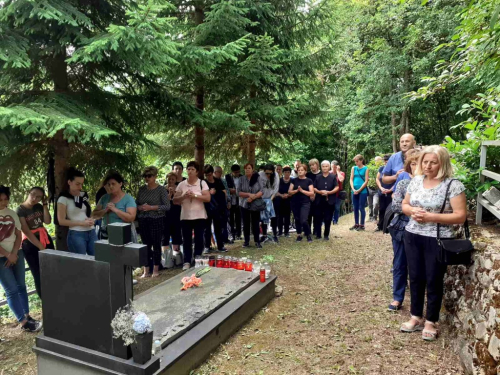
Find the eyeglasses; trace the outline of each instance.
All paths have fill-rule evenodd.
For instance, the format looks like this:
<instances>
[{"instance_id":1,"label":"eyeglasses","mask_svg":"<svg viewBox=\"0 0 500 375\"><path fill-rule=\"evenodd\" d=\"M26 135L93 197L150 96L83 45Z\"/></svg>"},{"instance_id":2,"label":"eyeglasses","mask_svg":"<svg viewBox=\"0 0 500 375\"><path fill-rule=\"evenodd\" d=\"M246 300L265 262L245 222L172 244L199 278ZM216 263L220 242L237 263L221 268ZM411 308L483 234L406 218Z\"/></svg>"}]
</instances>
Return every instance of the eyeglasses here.
<instances>
[{"instance_id":1,"label":"eyeglasses","mask_svg":"<svg viewBox=\"0 0 500 375\"><path fill-rule=\"evenodd\" d=\"M273 174L272 172L265 172L265 174L269 176Z\"/></svg>"},{"instance_id":2,"label":"eyeglasses","mask_svg":"<svg viewBox=\"0 0 500 375\"><path fill-rule=\"evenodd\" d=\"M154 176L153 174L143 174L143 178L150 178Z\"/></svg>"}]
</instances>

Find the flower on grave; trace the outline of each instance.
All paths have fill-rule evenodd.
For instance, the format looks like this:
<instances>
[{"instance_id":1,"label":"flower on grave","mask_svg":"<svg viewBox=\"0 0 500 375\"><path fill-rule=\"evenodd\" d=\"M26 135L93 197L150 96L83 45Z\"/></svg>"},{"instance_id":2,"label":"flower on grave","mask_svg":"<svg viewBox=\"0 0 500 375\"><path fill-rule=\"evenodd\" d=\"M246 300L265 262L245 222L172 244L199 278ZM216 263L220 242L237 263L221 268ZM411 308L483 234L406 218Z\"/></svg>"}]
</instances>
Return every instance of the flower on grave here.
<instances>
[{"instance_id":1,"label":"flower on grave","mask_svg":"<svg viewBox=\"0 0 500 375\"><path fill-rule=\"evenodd\" d=\"M133 327L134 331L139 334L143 334L147 332L152 330L152 326L150 321L146 314L141 312L135 316Z\"/></svg>"},{"instance_id":2,"label":"flower on grave","mask_svg":"<svg viewBox=\"0 0 500 375\"><path fill-rule=\"evenodd\" d=\"M135 310L133 303L131 304L119 309L116 313L111 323L114 338L117 339L121 338L126 346L133 344L137 335L145 333L151 330L152 326L150 321L146 314Z\"/></svg>"}]
</instances>

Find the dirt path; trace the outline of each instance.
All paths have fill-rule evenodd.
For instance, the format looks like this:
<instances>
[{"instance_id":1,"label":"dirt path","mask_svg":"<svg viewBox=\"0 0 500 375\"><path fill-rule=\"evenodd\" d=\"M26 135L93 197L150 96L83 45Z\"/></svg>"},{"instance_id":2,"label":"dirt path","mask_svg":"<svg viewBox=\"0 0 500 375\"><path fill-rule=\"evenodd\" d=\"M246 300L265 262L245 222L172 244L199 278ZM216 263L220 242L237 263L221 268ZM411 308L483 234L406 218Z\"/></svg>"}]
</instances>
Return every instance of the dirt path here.
<instances>
[{"instance_id":1,"label":"dirt path","mask_svg":"<svg viewBox=\"0 0 500 375\"><path fill-rule=\"evenodd\" d=\"M230 255L249 255L256 259L268 254L274 256L273 272L278 275L278 284L283 287L283 295L272 302L215 352L206 363L196 370L195 374L372 374L462 374L459 361L450 348L449 338L446 331L436 343L424 343L419 334L403 334L399 332L400 323L409 318L408 305L399 314L387 313L386 308L391 299L391 275L392 250L389 236L373 232L375 225L369 224L365 233L351 232L347 229L352 223L352 215L341 218L340 226L335 226L329 242L320 241L296 243L293 238L281 240L280 245L266 244L262 250L241 248L241 242L231 246ZM36 374L36 358L31 349L34 343L34 336L23 333L12 323L0 324L0 337L6 341L0 342L0 374ZM156 279L140 280L135 293L147 289L176 274L180 270L168 270ZM332 238L335 234L342 238Z\"/></svg>"},{"instance_id":2,"label":"dirt path","mask_svg":"<svg viewBox=\"0 0 500 375\"><path fill-rule=\"evenodd\" d=\"M373 232L375 225L369 224L365 233L351 232L347 229L352 223L352 215L342 218L340 225L333 228L333 232L342 238L331 238L330 242L296 243L289 239L274 247L266 246L261 253L275 255L274 271L278 276L278 284L284 288L283 295L272 302L224 345L203 365L194 373L199 374L427 374L462 374L458 359L451 350L448 336L446 331L436 343L424 343L419 334L401 334L398 326L409 317L408 305L398 314L388 312L386 308L391 299L392 275L390 271L392 259L392 249L389 236Z\"/></svg>"}]
</instances>

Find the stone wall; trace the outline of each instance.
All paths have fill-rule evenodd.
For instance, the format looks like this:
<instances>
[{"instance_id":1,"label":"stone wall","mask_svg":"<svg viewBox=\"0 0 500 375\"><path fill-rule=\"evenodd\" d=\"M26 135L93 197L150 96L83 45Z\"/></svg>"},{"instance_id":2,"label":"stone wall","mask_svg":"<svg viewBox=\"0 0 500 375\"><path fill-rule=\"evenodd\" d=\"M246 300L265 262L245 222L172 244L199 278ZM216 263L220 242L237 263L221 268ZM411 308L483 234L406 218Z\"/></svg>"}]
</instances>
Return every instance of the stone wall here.
<instances>
[{"instance_id":1,"label":"stone wall","mask_svg":"<svg viewBox=\"0 0 500 375\"><path fill-rule=\"evenodd\" d=\"M459 355L466 374L476 374L493 375L500 374L500 318L498 314L500 310L500 249L494 245L493 241L475 242L475 252L472 265L468 267L462 266L449 266L445 281L444 306L446 310L444 318L450 326L455 328L456 335L455 348Z\"/></svg>"}]
</instances>

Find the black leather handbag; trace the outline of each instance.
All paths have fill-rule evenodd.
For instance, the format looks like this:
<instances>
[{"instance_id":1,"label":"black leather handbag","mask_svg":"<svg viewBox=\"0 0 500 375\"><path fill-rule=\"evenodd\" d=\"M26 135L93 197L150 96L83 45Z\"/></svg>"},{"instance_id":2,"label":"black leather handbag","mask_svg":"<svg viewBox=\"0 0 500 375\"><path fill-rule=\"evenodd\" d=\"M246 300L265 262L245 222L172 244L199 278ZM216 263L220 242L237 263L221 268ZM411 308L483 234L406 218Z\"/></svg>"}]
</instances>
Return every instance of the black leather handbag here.
<instances>
[{"instance_id":1,"label":"black leather handbag","mask_svg":"<svg viewBox=\"0 0 500 375\"><path fill-rule=\"evenodd\" d=\"M472 258L472 252L474 251L474 247L470 239L470 233L467 218L464 224L465 239L440 239L440 224L437 224L437 239L440 250L438 256L438 261L443 264L448 265L470 265ZM445 199L440 213L443 213L446 205L446 198L448 195L451 184L454 180L453 178L448 185L445 196Z\"/></svg>"},{"instance_id":2,"label":"black leather handbag","mask_svg":"<svg viewBox=\"0 0 500 375\"><path fill-rule=\"evenodd\" d=\"M266 209L266 205L265 201L261 198L258 198L252 201L253 202L248 203L248 210L253 211L263 211Z\"/></svg>"}]
</instances>

